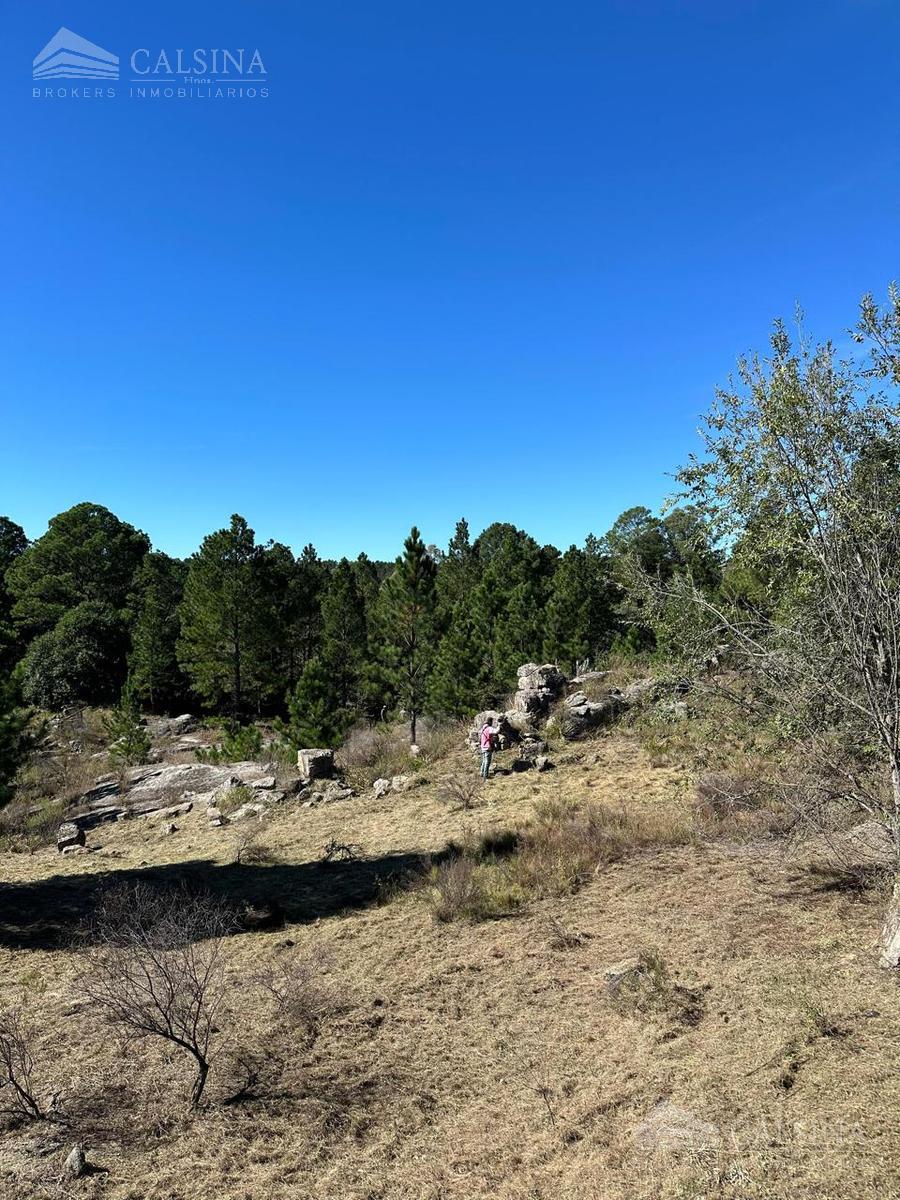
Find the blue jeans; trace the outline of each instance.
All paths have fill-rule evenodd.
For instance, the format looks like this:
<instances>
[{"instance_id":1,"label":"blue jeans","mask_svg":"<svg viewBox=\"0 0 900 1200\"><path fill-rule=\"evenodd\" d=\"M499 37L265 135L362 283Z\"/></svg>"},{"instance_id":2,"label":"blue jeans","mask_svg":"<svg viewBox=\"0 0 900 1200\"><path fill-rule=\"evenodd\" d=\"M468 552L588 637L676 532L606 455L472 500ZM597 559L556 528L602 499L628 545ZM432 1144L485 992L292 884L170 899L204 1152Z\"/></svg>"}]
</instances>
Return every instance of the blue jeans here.
<instances>
[{"instance_id":1,"label":"blue jeans","mask_svg":"<svg viewBox=\"0 0 900 1200\"><path fill-rule=\"evenodd\" d=\"M493 750L482 750L481 754L482 758L481 767L481 777L484 779L488 779L493 755Z\"/></svg>"}]
</instances>

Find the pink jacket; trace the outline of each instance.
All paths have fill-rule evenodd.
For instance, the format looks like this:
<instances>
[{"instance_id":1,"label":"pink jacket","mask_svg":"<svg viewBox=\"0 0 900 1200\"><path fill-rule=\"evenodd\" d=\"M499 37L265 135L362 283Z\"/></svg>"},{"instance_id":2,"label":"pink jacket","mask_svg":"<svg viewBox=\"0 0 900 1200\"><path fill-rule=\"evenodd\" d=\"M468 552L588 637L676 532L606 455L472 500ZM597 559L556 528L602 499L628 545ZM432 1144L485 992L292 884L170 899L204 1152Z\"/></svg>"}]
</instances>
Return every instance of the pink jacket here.
<instances>
[{"instance_id":1,"label":"pink jacket","mask_svg":"<svg viewBox=\"0 0 900 1200\"><path fill-rule=\"evenodd\" d=\"M492 740L496 731L493 726L485 724L481 730L480 740L481 750L486 751L492 749Z\"/></svg>"}]
</instances>

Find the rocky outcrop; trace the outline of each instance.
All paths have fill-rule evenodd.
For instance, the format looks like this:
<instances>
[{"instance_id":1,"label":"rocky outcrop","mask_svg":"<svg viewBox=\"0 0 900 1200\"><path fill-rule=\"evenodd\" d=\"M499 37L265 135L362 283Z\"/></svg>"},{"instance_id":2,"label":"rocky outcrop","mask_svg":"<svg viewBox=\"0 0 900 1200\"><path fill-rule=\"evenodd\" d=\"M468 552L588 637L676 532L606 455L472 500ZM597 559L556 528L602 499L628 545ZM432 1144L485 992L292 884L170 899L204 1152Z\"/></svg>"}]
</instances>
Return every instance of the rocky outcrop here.
<instances>
[{"instance_id":1,"label":"rocky outcrop","mask_svg":"<svg viewBox=\"0 0 900 1200\"><path fill-rule=\"evenodd\" d=\"M527 663L517 670L518 682L513 702L513 711L535 718L546 715L554 701L565 691L566 678L555 664L542 664Z\"/></svg>"},{"instance_id":2,"label":"rocky outcrop","mask_svg":"<svg viewBox=\"0 0 900 1200\"><path fill-rule=\"evenodd\" d=\"M568 740L576 740L593 730L611 723L627 706L621 694L614 692L599 700L590 700L581 690L567 697L559 717L560 733Z\"/></svg>"}]
</instances>

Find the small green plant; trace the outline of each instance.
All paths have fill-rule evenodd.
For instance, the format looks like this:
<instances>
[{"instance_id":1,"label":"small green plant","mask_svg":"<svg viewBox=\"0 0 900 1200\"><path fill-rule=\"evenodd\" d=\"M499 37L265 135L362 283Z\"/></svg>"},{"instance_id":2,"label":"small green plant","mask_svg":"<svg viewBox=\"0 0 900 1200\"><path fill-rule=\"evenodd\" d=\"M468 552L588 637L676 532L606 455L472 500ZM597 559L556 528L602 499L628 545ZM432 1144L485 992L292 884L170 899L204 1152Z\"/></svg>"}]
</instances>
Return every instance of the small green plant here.
<instances>
[{"instance_id":1,"label":"small green plant","mask_svg":"<svg viewBox=\"0 0 900 1200\"><path fill-rule=\"evenodd\" d=\"M104 720L104 727L109 740L108 752L111 768L120 772L130 766L146 763L152 744L150 736L144 724L134 690L129 679L122 691L119 703Z\"/></svg>"},{"instance_id":2,"label":"small green plant","mask_svg":"<svg viewBox=\"0 0 900 1200\"><path fill-rule=\"evenodd\" d=\"M256 725L242 725L233 721L223 721L222 726L223 734L221 742L215 746L197 749L195 753L198 760L202 762L217 763L246 761L260 758L263 752L262 733Z\"/></svg>"},{"instance_id":3,"label":"small green plant","mask_svg":"<svg viewBox=\"0 0 900 1200\"><path fill-rule=\"evenodd\" d=\"M241 784L228 789L218 799L217 806L224 817L230 816L245 804L254 800L254 792L248 787Z\"/></svg>"}]
</instances>

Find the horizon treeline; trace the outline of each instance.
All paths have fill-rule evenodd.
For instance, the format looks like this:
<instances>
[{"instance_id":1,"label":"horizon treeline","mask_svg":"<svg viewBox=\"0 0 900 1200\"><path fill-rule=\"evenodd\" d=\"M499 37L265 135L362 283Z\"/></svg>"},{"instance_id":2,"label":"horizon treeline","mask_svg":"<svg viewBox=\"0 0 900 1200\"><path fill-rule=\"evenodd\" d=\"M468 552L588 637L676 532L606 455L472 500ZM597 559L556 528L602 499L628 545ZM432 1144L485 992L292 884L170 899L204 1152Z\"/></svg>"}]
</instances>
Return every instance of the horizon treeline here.
<instances>
[{"instance_id":1,"label":"horizon treeline","mask_svg":"<svg viewBox=\"0 0 900 1200\"><path fill-rule=\"evenodd\" d=\"M115 704L124 693L148 712L169 713L195 706L237 722L266 717L286 720L299 743L334 742L357 720L406 714L412 739L421 713L459 719L502 699L514 687L518 665L534 659L555 661L570 674L612 652L631 654L654 648L659 632L641 620L640 599L628 589L628 562L664 579L685 572L706 589L720 586L724 555L712 546L700 513L688 505L658 517L642 506L626 510L607 533L561 552L510 524L494 523L473 539L466 520L460 520L446 549L426 545L414 526L394 564L371 561L363 552L355 560L323 561L309 544L297 555L280 542L259 543L243 516L209 535L186 561L152 550L149 538L102 506L85 501L52 518L46 533L31 543L14 520L0 516L0 674L13 676L26 702L43 709Z\"/></svg>"}]
</instances>

